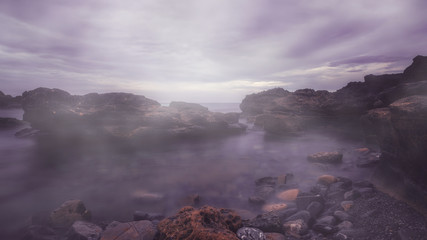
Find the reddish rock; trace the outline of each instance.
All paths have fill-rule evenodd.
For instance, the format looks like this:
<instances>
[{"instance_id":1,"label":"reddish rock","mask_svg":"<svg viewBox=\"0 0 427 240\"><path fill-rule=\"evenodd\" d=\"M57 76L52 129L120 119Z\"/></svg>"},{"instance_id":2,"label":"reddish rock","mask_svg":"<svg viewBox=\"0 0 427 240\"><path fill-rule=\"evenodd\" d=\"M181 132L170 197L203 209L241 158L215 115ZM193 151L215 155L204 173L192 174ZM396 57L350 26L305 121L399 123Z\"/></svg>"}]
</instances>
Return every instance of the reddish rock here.
<instances>
[{"instance_id":1,"label":"reddish rock","mask_svg":"<svg viewBox=\"0 0 427 240\"><path fill-rule=\"evenodd\" d=\"M158 224L159 236L159 240L173 239L192 240L238 240L238 239L235 233L242 225L241 218L234 211L227 209L219 209L208 206L205 206L199 209L195 209L192 207L183 207L176 215L163 220Z\"/></svg>"}]
</instances>

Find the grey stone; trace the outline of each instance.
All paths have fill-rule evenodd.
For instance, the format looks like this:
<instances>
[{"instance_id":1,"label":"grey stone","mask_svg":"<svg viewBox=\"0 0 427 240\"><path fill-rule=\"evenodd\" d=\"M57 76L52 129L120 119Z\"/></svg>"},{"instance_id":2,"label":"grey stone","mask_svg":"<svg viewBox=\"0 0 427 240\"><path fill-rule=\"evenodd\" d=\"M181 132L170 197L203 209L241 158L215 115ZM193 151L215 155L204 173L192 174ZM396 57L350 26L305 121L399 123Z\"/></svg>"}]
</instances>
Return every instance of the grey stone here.
<instances>
[{"instance_id":1,"label":"grey stone","mask_svg":"<svg viewBox=\"0 0 427 240\"><path fill-rule=\"evenodd\" d=\"M337 225L337 228L340 230L347 230L352 228L353 224L349 221L345 221L341 222L341 223Z\"/></svg>"},{"instance_id":2,"label":"grey stone","mask_svg":"<svg viewBox=\"0 0 427 240\"><path fill-rule=\"evenodd\" d=\"M311 218L311 216L309 212L305 210L302 210L287 218L286 221L292 221L296 220L301 219L306 223L308 223Z\"/></svg>"},{"instance_id":3,"label":"grey stone","mask_svg":"<svg viewBox=\"0 0 427 240\"><path fill-rule=\"evenodd\" d=\"M324 203L324 201L323 197L319 194L315 195L316 194L300 192L297 197L295 201L298 209L301 210L305 210L310 203L316 201L322 203Z\"/></svg>"},{"instance_id":4,"label":"grey stone","mask_svg":"<svg viewBox=\"0 0 427 240\"><path fill-rule=\"evenodd\" d=\"M244 227L239 229L238 228L237 234L236 232L238 238L242 240L266 240L266 238L264 234L261 230L254 228Z\"/></svg>"},{"instance_id":5,"label":"grey stone","mask_svg":"<svg viewBox=\"0 0 427 240\"><path fill-rule=\"evenodd\" d=\"M259 229L265 232L282 232L283 228L282 227L282 223L280 219L278 214L274 212L269 212L260 215L246 222L244 222L244 226L246 227L250 227Z\"/></svg>"},{"instance_id":6,"label":"grey stone","mask_svg":"<svg viewBox=\"0 0 427 240\"><path fill-rule=\"evenodd\" d=\"M348 191L344 193L344 199L347 200L354 200L360 197L361 195L359 191L355 189L354 190Z\"/></svg>"},{"instance_id":7,"label":"grey stone","mask_svg":"<svg viewBox=\"0 0 427 240\"><path fill-rule=\"evenodd\" d=\"M346 221L351 219L351 216L347 213L346 212L337 210L337 211L334 212L333 215L339 222Z\"/></svg>"},{"instance_id":8,"label":"grey stone","mask_svg":"<svg viewBox=\"0 0 427 240\"><path fill-rule=\"evenodd\" d=\"M316 218L317 218L322 211L323 209L323 204L319 203L321 202L314 201L308 205L306 210L310 213L311 217Z\"/></svg>"},{"instance_id":9,"label":"grey stone","mask_svg":"<svg viewBox=\"0 0 427 240\"><path fill-rule=\"evenodd\" d=\"M81 221L76 221L67 232L66 237L67 240L98 240L102 231L102 228L92 223L85 222Z\"/></svg>"},{"instance_id":10,"label":"grey stone","mask_svg":"<svg viewBox=\"0 0 427 240\"><path fill-rule=\"evenodd\" d=\"M307 234L309 229L307 224L304 220L300 219L295 220L289 221L288 221L283 224L286 233L297 238L299 238L303 235Z\"/></svg>"}]
</instances>

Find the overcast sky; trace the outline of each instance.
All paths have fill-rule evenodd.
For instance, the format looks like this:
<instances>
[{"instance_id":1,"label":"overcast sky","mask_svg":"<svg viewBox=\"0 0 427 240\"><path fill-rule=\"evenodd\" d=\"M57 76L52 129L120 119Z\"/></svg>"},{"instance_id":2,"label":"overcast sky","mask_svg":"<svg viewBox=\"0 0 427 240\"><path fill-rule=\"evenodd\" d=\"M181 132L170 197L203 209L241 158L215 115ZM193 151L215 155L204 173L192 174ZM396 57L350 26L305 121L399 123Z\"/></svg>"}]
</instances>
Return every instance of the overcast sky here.
<instances>
[{"instance_id":1,"label":"overcast sky","mask_svg":"<svg viewBox=\"0 0 427 240\"><path fill-rule=\"evenodd\" d=\"M195 102L240 102L245 95L275 87L282 87L289 90L304 88L324 89L333 91L343 87L348 81L363 81L363 75L402 72L416 55L427 55L427 0L274 0L53 0L0 0L0 90L8 94L17 95L40 86L63 89L73 94L120 91L141 94L161 102L176 100Z\"/></svg>"}]
</instances>

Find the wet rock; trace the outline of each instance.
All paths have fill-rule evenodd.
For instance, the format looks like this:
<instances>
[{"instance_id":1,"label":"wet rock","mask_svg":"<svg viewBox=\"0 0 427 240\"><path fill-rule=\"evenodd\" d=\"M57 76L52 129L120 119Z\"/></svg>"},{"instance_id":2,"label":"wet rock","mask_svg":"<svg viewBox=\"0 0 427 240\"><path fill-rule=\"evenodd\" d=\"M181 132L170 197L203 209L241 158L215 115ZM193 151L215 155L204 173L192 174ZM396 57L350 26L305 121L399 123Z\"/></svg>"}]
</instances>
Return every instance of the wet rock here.
<instances>
[{"instance_id":1,"label":"wet rock","mask_svg":"<svg viewBox=\"0 0 427 240\"><path fill-rule=\"evenodd\" d=\"M298 210L297 208L288 208L288 209L276 211L275 214L277 214L282 222L285 222L286 220L286 219L295 214L299 211Z\"/></svg>"},{"instance_id":2,"label":"wet rock","mask_svg":"<svg viewBox=\"0 0 427 240\"><path fill-rule=\"evenodd\" d=\"M289 189L291 190L286 190L281 192L276 195L277 198L284 201L292 201L296 200L297 197L299 192L299 189Z\"/></svg>"},{"instance_id":3,"label":"wet rock","mask_svg":"<svg viewBox=\"0 0 427 240\"><path fill-rule=\"evenodd\" d=\"M267 199L274 195L275 191L274 187L270 186L259 186L255 188L255 192L254 195L259 197L263 199Z\"/></svg>"},{"instance_id":4,"label":"wet rock","mask_svg":"<svg viewBox=\"0 0 427 240\"><path fill-rule=\"evenodd\" d=\"M312 202L308 205L306 210L309 212L311 217L316 218L319 216L323 209L323 204L319 203L321 202L313 201L315 202Z\"/></svg>"},{"instance_id":5,"label":"wet rock","mask_svg":"<svg viewBox=\"0 0 427 240\"><path fill-rule=\"evenodd\" d=\"M346 211L347 211L353 206L354 202L352 201L342 201L344 202L340 202L342 203L340 204L342 208Z\"/></svg>"},{"instance_id":6,"label":"wet rock","mask_svg":"<svg viewBox=\"0 0 427 240\"><path fill-rule=\"evenodd\" d=\"M287 208L287 204L285 203L274 203L270 204L265 204L262 208L263 211L266 212L278 211L283 210Z\"/></svg>"},{"instance_id":7,"label":"wet rock","mask_svg":"<svg viewBox=\"0 0 427 240\"><path fill-rule=\"evenodd\" d=\"M309 193L300 192L297 197L296 200L296 204L298 209L301 210L305 210L310 203L316 201L321 203L325 202L324 201L323 197L319 194L315 194Z\"/></svg>"},{"instance_id":8,"label":"wet rock","mask_svg":"<svg viewBox=\"0 0 427 240\"><path fill-rule=\"evenodd\" d=\"M325 216L316 220L315 224L313 225L313 229L318 232L325 234L329 234L337 232L339 230L338 228L334 226L336 222L336 219L332 216Z\"/></svg>"},{"instance_id":9,"label":"wet rock","mask_svg":"<svg viewBox=\"0 0 427 240\"><path fill-rule=\"evenodd\" d=\"M150 221L157 220L161 220L165 218L165 216L163 214L159 213L150 213L139 211L135 211L133 215L133 220L136 221L146 220Z\"/></svg>"},{"instance_id":10,"label":"wet rock","mask_svg":"<svg viewBox=\"0 0 427 240\"><path fill-rule=\"evenodd\" d=\"M264 177L259 179L258 179L255 181L255 185L258 186L275 186L277 182L277 178L273 177Z\"/></svg>"},{"instance_id":11,"label":"wet rock","mask_svg":"<svg viewBox=\"0 0 427 240\"><path fill-rule=\"evenodd\" d=\"M253 204L254 205L260 206L266 203L265 202L266 200L264 198L257 196L252 196L248 198L249 203Z\"/></svg>"},{"instance_id":12,"label":"wet rock","mask_svg":"<svg viewBox=\"0 0 427 240\"><path fill-rule=\"evenodd\" d=\"M347 200L354 200L360 197L361 195L361 193L357 190L355 189L344 193L344 199Z\"/></svg>"},{"instance_id":13,"label":"wet rock","mask_svg":"<svg viewBox=\"0 0 427 240\"><path fill-rule=\"evenodd\" d=\"M300 237L308 233L308 226L305 221L301 219L297 219L297 220L288 221L283 225L285 230L285 233L297 238L302 238Z\"/></svg>"},{"instance_id":14,"label":"wet rock","mask_svg":"<svg viewBox=\"0 0 427 240\"><path fill-rule=\"evenodd\" d=\"M343 211L338 210L334 212L333 215L336 219L340 222L351 220L351 216L347 213Z\"/></svg>"},{"instance_id":15,"label":"wet rock","mask_svg":"<svg viewBox=\"0 0 427 240\"><path fill-rule=\"evenodd\" d=\"M250 227L259 229L265 232L280 232L284 229L282 229L282 224L281 220L279 216L280 215L275 212L269 212L257 216L254 218L248 221L244 222L243 226L248 227Z\"/></svg>"},{"instance_id":16,"label":"wet rock","mask_svg":"<svg viewBox=\"0 0 427 240\"><path fill-rule=\"evenodd\" d=\"M338 152L320 152L308 156L307 159L307 160L311 162L324 163L330 163L332 164L341 163L342 161L343 154Z\"/></svg>"},{"instance_id":17,"label":"wet rock","mask_svg":"<svg viewBox=\"0 0 427 240\"><path fill-rule=\"evenodd\" d=\"M22 238L22 240L58 240L61 238L57 235L56 235L55 231L49 227L40 225L32 225L27 228L26 228Z\"/></svg>"},{"instance_id":18,"label":"wet rock","mask_svg":"<svg viewBox=\"0 0 427 240\"><path fill-rule=\"evenodd\" d=\"M265 237L266 235L266 240L285 240L285 236L283 234L279 233L264 233Z\"/></svg>"},{"instance_id":19,"label":"wet rock","mask_svg":"<svg viewBox=\"0 0 427 240\"><path fill-rule=\"evenodd\" d=\"M323 175L318 178L318 183L326 185L329 185L338 181L339 180L335 177L331 175Z\"/></svg>"},{"instance_id":20,"label":"wet rock","mask_svg":"<svg viewBox=\"0 0 427 240\"><path fill-rule=\"evenodd\" d=\"M20 120L13 118L6 118L0 117L0 129L12 129L20 127L24 125L24 122Z\"/></svg>"},{"instance_id":21,"label":"wet rock","mask_svg":"<svg viewBox=\"0 0 427 240\"><path fill-rule=\"evenodd\" d=\"M150 192L143 190L137 190L132 193L131 196L134 201L138 203L157 203L164 200L164 195L159 193Z\"/></svg>"},{"instance_id":22,"label":"wet rock","mask_svg":"<svg viewBox=\"0 0 427 240\"><path fill-rule=\"evenodd\" d=\"M153 240L156 233L156 228L151 222L146 220L138 221L124 223L114 222L110 224L102 234L100 240L125 240L134 239Z\"/></svg>"},{"instance_id":23,"label":"wet rock","mask_svg":"<svg viewBox=\"0 0 427 240\"><path fill-rule=\"evenodd\" d=\"M184 207L175 215L163 220L158 224L159 234L159 240L174 239L190 239L213 240L227 240L238 239L234 232L235 232L242 226L241 219L237 214L230 210L226 209L217 209L206 205L198 210L191 207Z\"/></svg>"},{"instance_id":24,"label":"wet rock","mask_svg":"<svg viewBox=\"0 0 427 240\"><path fill-rule=\"evenodd\" d=\"M301 219L306 223L308 223L311 218L311 216L309 212L305 210L301 210L303 211L300 211L287 218L286 221L292 221L296 220Z\"/></svg>"},{"instance_id":25,"label":"wet rock","mask_svg":"<svg viewBox=\"0 0 427 240\"><path fill-rule=\"evenodd\" d=\"M50 218L53 225L57 227L69 227L76 221L88 221L91 219L91 215L84 205L84 203L80 200L70 200L65 202L58 208L51 213Z\"/></svg>"},{"instance_id":26,"label":"wet rock","mask_svg":"<svg viewBox=\"0 0 427 240\"><path fill-rule=\"evenodd\" d=\"M246 227L242 227L244 228L240 228L237 232L237 237L242 240L266 240L266 238L264 234L261 230L254 228Z\"/></svg>"},{"instance_id":27,"label":"wet rock","mask_svg":"<svg viewBox=\"0 0 427 240\"><path fill-rule=\"evenodd\" d=\"M349 221L345 220L347 221L344 221L337 225L337 228L340 230L347 230L352 228L353 226L353 224Z\"/></svg>"},{"instance_id":28,"label":"wet rock","mask_svg":"<svg viewBox=\"0 0 427 240\"><path fill-rule=\"evenodd\" d=\"M85 222L81 221L77 221L73 223L73 224L66 234L66 239L69 240L95 240L99 239L100 236L102 231L102 228L92 223Z\"/></svg>"}]
</instances>

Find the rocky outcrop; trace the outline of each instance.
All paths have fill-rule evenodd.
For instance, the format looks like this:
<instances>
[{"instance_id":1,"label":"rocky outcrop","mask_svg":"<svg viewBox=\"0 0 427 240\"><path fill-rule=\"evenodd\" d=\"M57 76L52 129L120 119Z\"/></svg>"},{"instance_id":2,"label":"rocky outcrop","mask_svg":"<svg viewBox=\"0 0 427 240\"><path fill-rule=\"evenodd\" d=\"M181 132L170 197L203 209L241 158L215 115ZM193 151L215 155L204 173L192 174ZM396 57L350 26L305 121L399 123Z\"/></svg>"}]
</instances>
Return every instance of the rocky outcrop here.
<instances>
[{"instance_id":1,"label":"rocky outcrop","mask_svg":"<svg viewBox=\"0 0 427 240\"><path fill-rule=\"evenodd\" d=\"M142 96L126 93L111 93L101 94L93 93L81 96L76 96L59 89L38 88L34 90L23 93L24 120L30 122L33 128L58 135L89 135L109 137L113 138L134 140L138 143L150 141L161 141L186 138L198 138L212 135L219 136L240 133L245 130L245 126L237 122L235 115L211 112L206 108L198 104L179 102L174 102L168 107L163 107L157 102Z\"/></svg>"},{"instance_id":2,"label":"rocky outcrop","mask_svg":"<svg viewBox=\"0 0 427 240\"><path fill-rule=\"evenodd\" d=\"M394 102L385 108L374 109L368 112L363 118L366 130L370 134L374 134L382 151L382 161L386 161L396 168L402 170L411 179L422 186L427 190L427 99L426 95L422 96L418 95L401 99Z\"/></svg>"},{"instance_id":3,"label":"rocky outcrop","mask_svg":"<svg viewBox=\"0 0 427 240\"><path fill-rule=\"evenodd\" d=\"M7 95L0 91L0 108L21 108L22 97L20 96L12 97L11 95Z\"/></svg>"},{"instance_id":4,"label":"rocky outcrop","mask_svg":"<svg viewBox=\"0 0 427 240\"><path fill-rule=\"evenodd\" d=\"M399 74L371 75L365 76L364 82L350 82L346 86L335 92L321 91L316 91L312 89L303 89L292 92L287 91L281 88L277 88L246 96L240 106L243 115L254 122L255 126L263 128L266 132L276 134L288 134L297 133L304 130L318 126L331 126L335 127L340 121L358 123L357 119L368 111L377 108L389 106L392 102L405 97L416 95L425 95L427 92L427 57L421 56L417 56L409 67L404 72Z\"/></svg>"},{"instance_id":5,"label":"rocky outcrop","mask_svg":"<svg viewBox=\"0 0 427 240\"><path fill-rule=\"evenodd\" d=\"M176 215L163 220L158 224L159 236L159 240L168 239L177 239L194 240L198 239L203 240L229 240L238 239L235 232L242 226L241 219L237 214L230 210L224 209L217 209L209 206L205 206L198 210L191 207L183 207Z\"/></svg>"}]
</instances>

